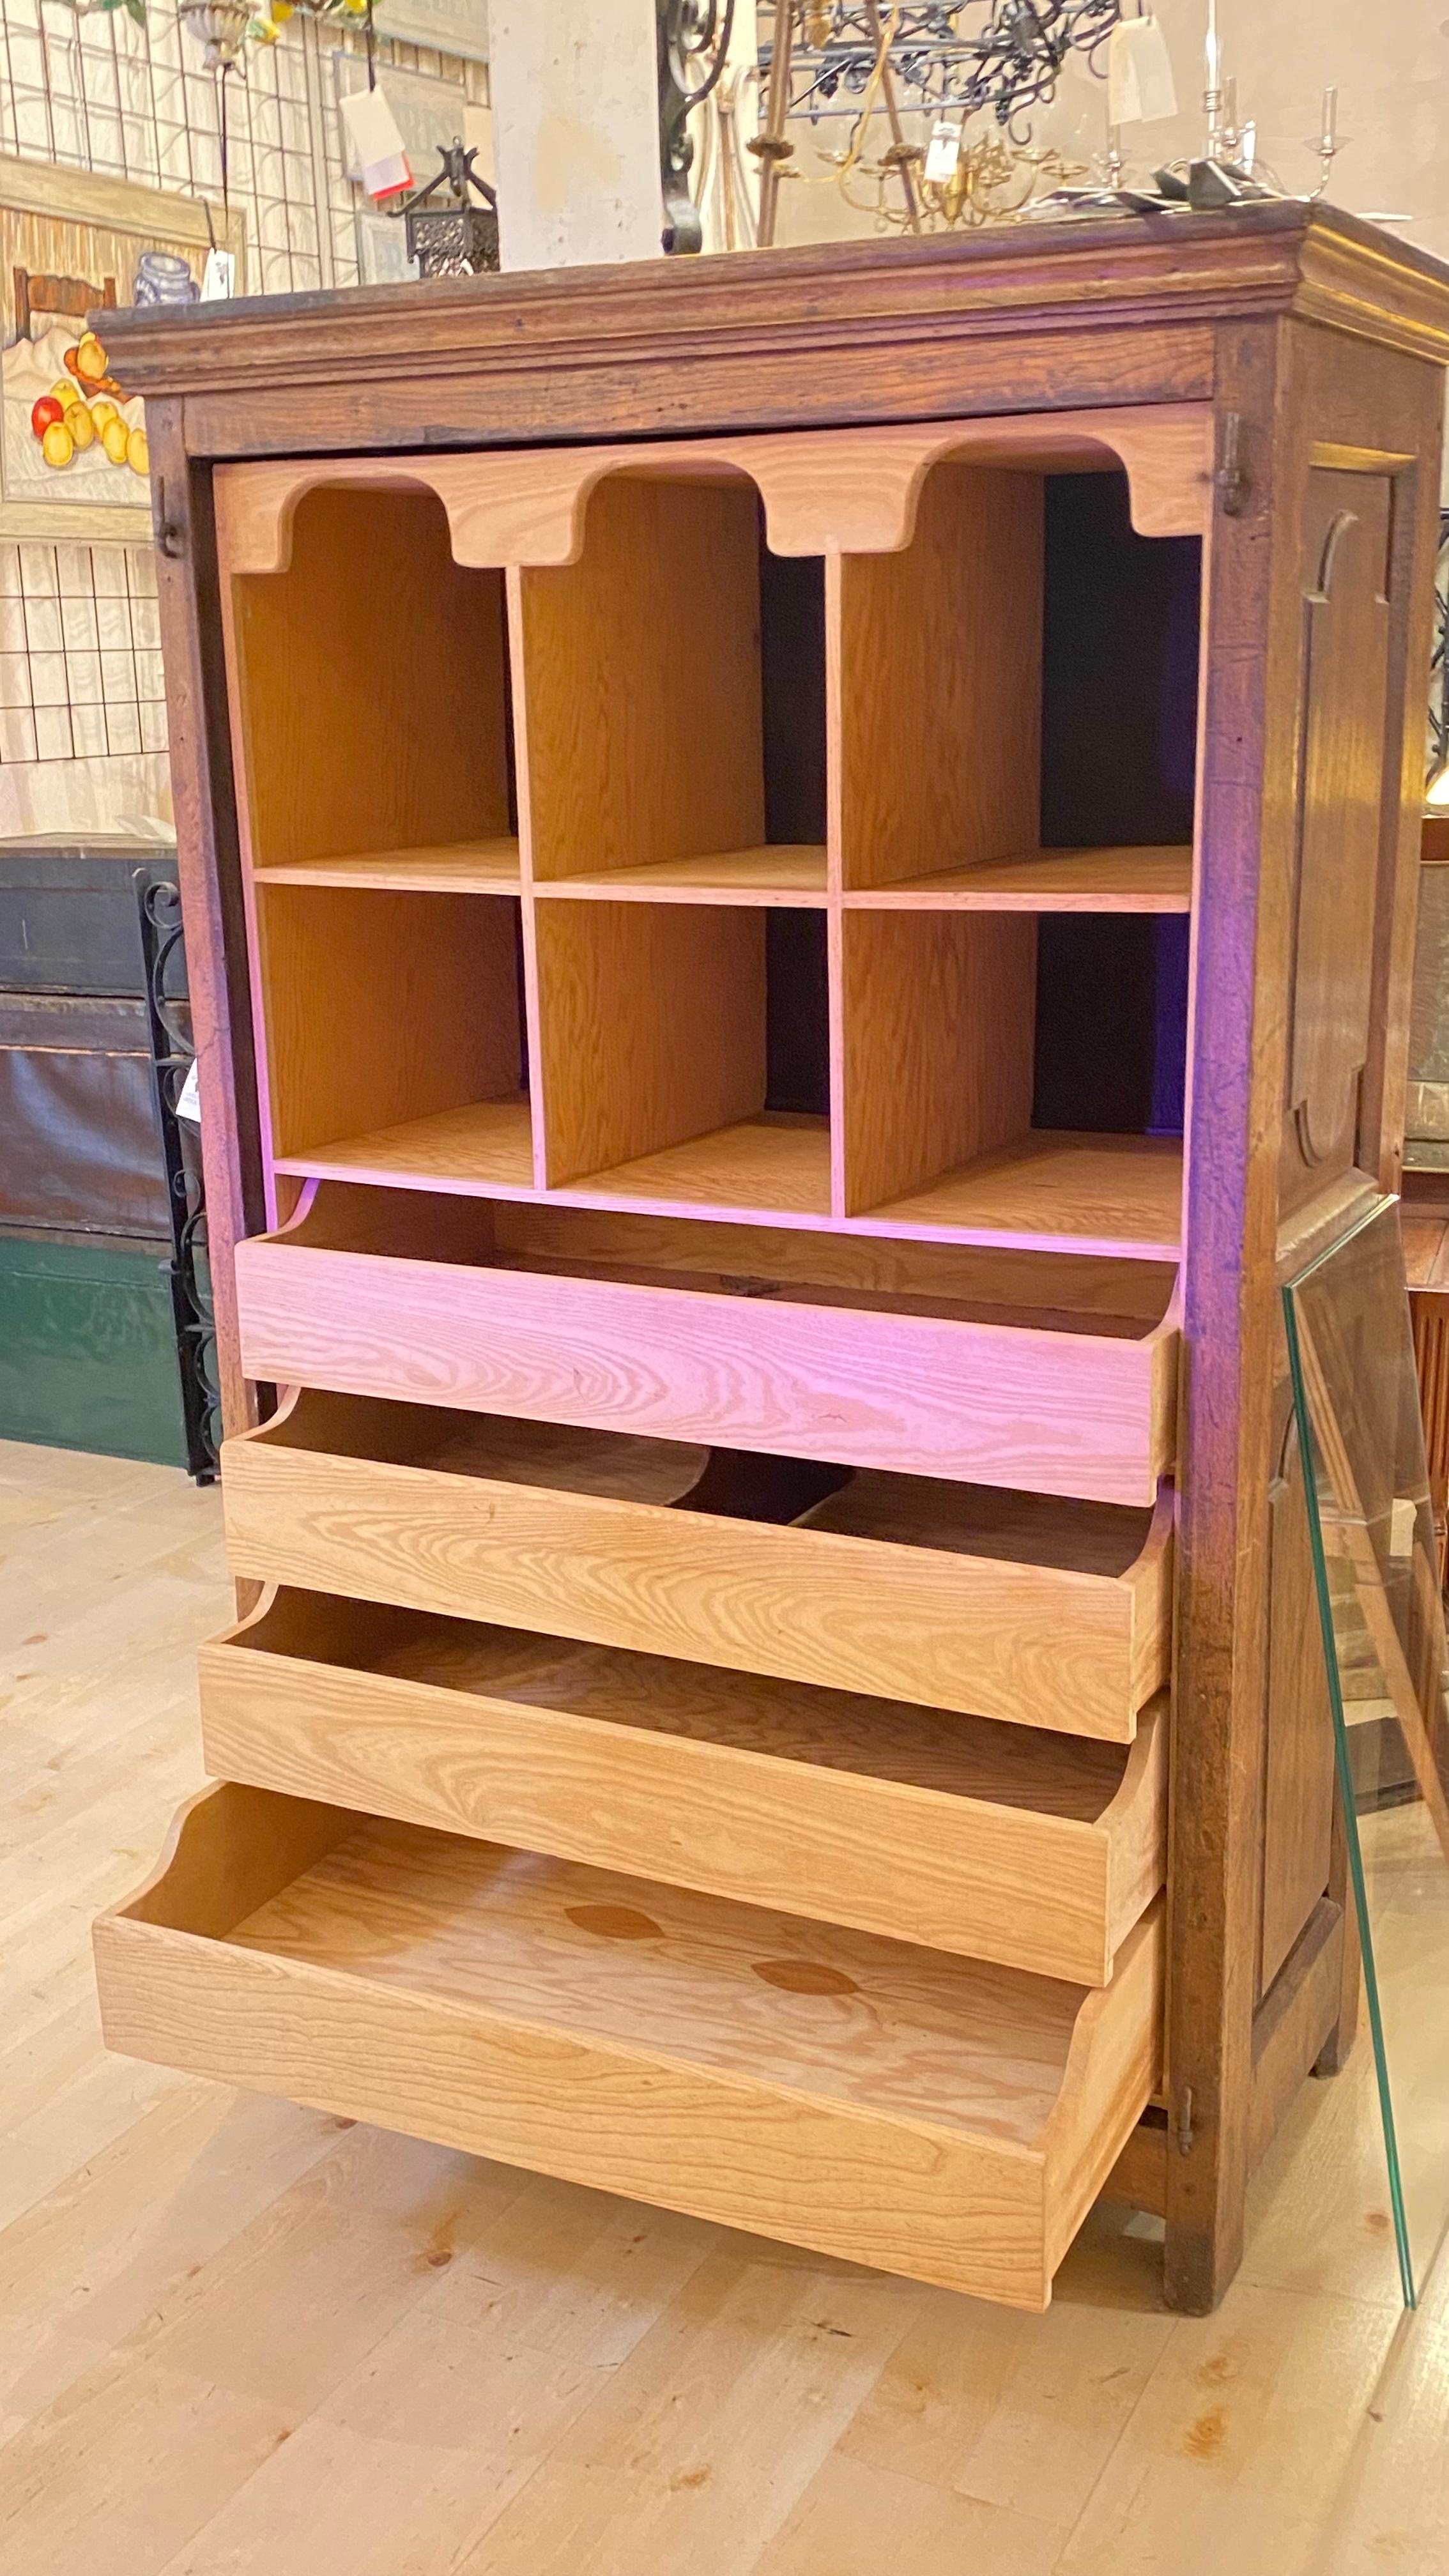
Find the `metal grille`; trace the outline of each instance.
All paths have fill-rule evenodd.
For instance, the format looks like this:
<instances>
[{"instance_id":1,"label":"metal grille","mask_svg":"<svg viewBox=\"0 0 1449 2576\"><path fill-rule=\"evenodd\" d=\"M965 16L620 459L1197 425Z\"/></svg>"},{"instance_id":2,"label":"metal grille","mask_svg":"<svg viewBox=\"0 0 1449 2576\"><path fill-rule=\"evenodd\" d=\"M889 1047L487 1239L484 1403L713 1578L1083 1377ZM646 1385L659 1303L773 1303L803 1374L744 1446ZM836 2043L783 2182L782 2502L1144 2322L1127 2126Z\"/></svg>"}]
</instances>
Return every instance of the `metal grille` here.
<instances>
[{"instance_id":1,"label":"metal grille","mask_svg":"<svg viewBox=\"0 0 1449 2576\"><path fill-rule=\"evenodd\" d=\"M143 29L121 11L76 13L60 0L0 0L0 151L218 200L222 194L220 90L170 10L155 7ZM166 733L152 561L144 547L0 545L0 763L165 751ZM246 217L249 290L303 291L358 282L357 215L369 202L347 179L331 61L336 52L364 53L363 38L338 24L296 19L273 48L252 47L226 84L227 195ZM457 87L461 101L487 103L487 67L410 44L380 42L378 67L415 71Z\"/></svg>"},{"instance_id":2,"label":"metal grille","mask_svg":"<svg viewBox=\"0 0 1449 2576\"><path fill-rule=\"evenodd\" d=\"M0 10L0 150L217 199L222 193L220 89L175 16L158 8L142 29L120 10L78 16L60 0L4 0ZM361 37L336 22L292 21L275 47L252 47L226 82L227 191L246 216L251 290L283 293L357 282L355 214L367 202L347 180L329 67L332 53L364 51ZM379 67L418 71L456 86L463 100L487 102L487 67L412 45L383 41L376 50Z\"/></svg>"},{"instance_id":3,"label":"metal grille","mask_svg":"<svg viewBox=\"0 0 1449 2576\"><path fill-rule=\"evenodd\" d=\"M165 752L166 724L153 557L147 548L36 543L0 545L0 761L66 760L138 752Z\"/></svg>"}]
</instances>

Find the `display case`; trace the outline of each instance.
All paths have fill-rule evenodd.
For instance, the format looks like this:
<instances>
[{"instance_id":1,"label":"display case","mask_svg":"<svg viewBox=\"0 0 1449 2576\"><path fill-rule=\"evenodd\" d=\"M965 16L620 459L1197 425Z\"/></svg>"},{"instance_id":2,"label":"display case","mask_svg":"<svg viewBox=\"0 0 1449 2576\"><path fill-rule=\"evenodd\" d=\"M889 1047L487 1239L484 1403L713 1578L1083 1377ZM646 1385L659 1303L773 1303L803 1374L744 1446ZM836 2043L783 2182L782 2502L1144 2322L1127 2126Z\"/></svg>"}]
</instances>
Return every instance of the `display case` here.
<instances>
[{"instance_id":1,"label":"display case","mask_svg":"<svg viewBox=\"0 0 1449 2576\"><path fill-rule=\"evenodd\" d=\"M204 1744L219 1785L184 1815L156 1878L96 1930L106 2033L117 2047L987 2296L1036 2307L1093 2198L1108 2191L1165 2217L1168 2299L1210 2307L1238 2262L1247 2178L1302 2079L1351 2045L1355 1954L1347 1931L1277 1284L1397 1185L1449 277L1417 252L1323 208L1264 207L118 319L117 363L148 398L213 1209L231 1420L223 1483L244 1619L202 1657Z\"/></svg>"}]
</instances>

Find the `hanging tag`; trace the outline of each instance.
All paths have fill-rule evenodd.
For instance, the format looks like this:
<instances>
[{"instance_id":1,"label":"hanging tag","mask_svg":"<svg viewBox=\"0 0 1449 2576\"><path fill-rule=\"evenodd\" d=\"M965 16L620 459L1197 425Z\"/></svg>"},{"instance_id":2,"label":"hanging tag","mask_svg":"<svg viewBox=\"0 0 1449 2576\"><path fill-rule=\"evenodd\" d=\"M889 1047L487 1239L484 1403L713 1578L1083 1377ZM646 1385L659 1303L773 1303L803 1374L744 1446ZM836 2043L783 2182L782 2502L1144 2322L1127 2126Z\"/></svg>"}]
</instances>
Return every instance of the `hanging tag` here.
<instances>
[{"instance_id":1,"label":"hanging tag","mask_svg":"<svg viewBox=\"0 0 1449 2576\"><path fill-rule=\"evenodd\" d=\"M1176 94L1166 42L1157 19L1149 14L1119 21L1112 27L1108 47L1108 122L1114 125L1166 119L1177 114Z\"/></svg>"},{"instance_id":2,"label":"hanging tag","mask_svg":"<svg viewBox=\"0 0 1449 2576\"><path fill-rule=\"evenodd\" d=\"M208 253L204 269L200 292L200 301L228 300L234 294L235 272L235 256L229 251L214 247Z\"/></svg>"},{"instance_id":3,"label":"hanging tag","mask_svg":"<svg viewBox=\"0 0 1449 2576\"><path fill-rule=\"evenodd\" d=\"M959 159L962 127L943 119L937 122L931 134L925 158L924 177L927 182L946 185L955 177Z\"/></svg>"},{"instance_id":4,"label":"hanging tag","mask_svg":"<svg viewBox=\"0 0 1449 2576\"><path fill-rule=\"evenodd\" d=\"M380 85L371 89L362 88L343 96L339 103L352 151L353 171L368 194L376 201L412 189L412 175L396 120Z\"/></svg>"},{"instance_id":5,"label":"hanging tag","mask_svg":"<svg viewBox=\"0 0 1449 2576\"><path fill-rule=\"evenodd\" d=\"M177 1119L199 1127L201 1123L198 1059L194 1058L188 1068L176 1099L175 1112Z\"/></svg>"}]
</instances>

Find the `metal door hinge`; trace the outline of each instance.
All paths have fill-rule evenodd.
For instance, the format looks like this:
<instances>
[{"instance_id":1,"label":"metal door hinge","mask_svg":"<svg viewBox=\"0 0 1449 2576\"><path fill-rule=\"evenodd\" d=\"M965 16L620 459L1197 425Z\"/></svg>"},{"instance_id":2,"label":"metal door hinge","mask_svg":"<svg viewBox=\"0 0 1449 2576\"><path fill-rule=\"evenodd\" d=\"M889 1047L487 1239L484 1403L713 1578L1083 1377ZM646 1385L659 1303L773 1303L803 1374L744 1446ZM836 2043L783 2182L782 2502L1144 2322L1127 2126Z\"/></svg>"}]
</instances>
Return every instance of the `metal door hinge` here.
<instances>
[{"instance_id":1,"label":"metal door hinge","mask_svg":"<svg viewBox=\"0 0 1449 2576\"><path fill-rule=\"evenodd\" d=\"M180 522L168 515L166 503L166 481L163 475L153 479L151 497L153 537L157 551L168 560L183 560L186 552L185 532Z\"/></svg>"},{"instance_id":2,"label":"metal door hinge","mask_svg":"<svg viewBox=\"0 0 1449 2576\"><path fill-rule=\"evenodd\" d=\"M1218 445L1218 460L1214 476L1214 483L1221 509L1226 516L1241 516L1246 508L1249 485L1241 457L1242 439L1241 417L1235 412L1228 412L1221 418Z\"/></svg>"},{"instance_id":3,"label":"metal door hinge","mask_svg":"<svg viewBox=\"0 0 1449 2576\"><path fill-rule=\"evenodd\" d=\"M1178 2153L1185 2156L1192 2152L1195 2134L1192 2119L1193 2093L1191 2088L1185 2088L1181 2098L1177 2120L1176 2141Z\"/></svg>"}]
</instances>

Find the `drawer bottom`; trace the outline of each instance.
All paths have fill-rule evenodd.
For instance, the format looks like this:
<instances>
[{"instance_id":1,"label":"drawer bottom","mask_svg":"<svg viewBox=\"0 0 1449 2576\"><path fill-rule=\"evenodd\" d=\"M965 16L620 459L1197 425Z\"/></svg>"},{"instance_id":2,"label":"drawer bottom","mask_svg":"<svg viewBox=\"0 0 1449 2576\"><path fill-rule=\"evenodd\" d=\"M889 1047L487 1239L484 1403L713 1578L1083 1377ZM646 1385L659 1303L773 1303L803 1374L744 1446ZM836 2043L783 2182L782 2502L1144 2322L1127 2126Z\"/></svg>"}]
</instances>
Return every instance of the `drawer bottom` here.
<instances>
[{"instance_id":1,"label":"drawer bottom","mask_svg":"<svg viewBox=\"0 0 1449 2576\"><path fill-rule=\"evenodd\" d=\"M158 1875L127 1905L98 1921L95 1939L105 2038L115 2049L1023 2308L1045 2307L1055 2268L1153 2091L1160 2054L1161 1903L1122 1944L1111 1984L1093 1991L892 1941L266 1791L226 1784L183 1809Z\"/></svg>"}]
</instances>

